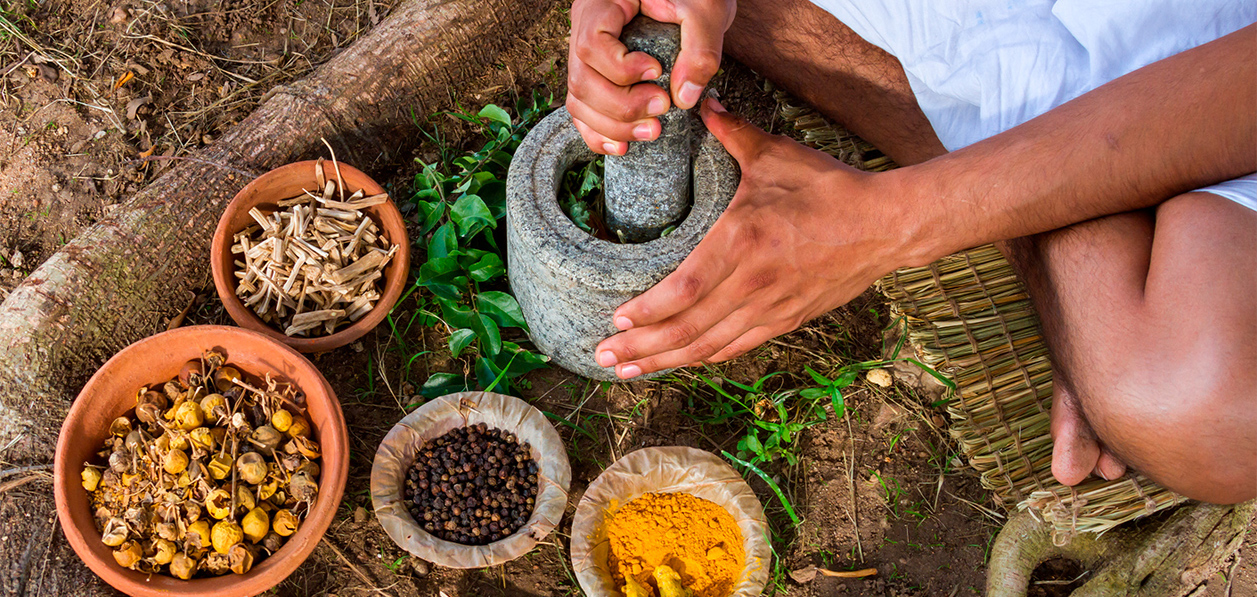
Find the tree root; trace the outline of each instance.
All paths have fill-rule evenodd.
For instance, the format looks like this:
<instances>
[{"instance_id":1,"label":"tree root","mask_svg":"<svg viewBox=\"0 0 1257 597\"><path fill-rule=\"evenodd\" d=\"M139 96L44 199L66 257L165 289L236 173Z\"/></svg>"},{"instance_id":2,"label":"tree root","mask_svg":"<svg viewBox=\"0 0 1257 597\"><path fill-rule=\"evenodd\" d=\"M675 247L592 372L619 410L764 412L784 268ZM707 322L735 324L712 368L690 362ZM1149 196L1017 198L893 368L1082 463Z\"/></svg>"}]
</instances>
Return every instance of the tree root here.
<instances>
[{"instance_id":1,"label":"tree root","mask_svg":"<svg viewBox=\"0 0 1257 597\"><path fill-rule=\"evenodd\" d=\"M1245 534L1257 508L1256 502L1227 506L1190 502L1168 513L1120 527L1100 536L1089 533L1079 534L1064 546L1055 546L1051 539L1051 527L1036 520L1027 512L1021 512L1008 522L995 541L987 578L987 597L1025 597L1031 573L1043 561L1057 557L1076 560L1093 573L1091 579L1073 593L1073 597L1182 597L1197 588L1212 574L1222 568L1242 544Z\"/></svg>"}]
</instances>

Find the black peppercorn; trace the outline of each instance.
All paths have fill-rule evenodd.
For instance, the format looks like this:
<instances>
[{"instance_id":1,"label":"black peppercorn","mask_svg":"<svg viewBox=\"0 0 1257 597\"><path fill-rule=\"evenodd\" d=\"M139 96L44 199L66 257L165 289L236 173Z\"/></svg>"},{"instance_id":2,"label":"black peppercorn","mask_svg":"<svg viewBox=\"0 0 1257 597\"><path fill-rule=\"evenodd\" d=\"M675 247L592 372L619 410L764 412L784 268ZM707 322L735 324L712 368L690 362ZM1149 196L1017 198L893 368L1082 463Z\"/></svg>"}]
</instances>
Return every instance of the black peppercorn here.
<instances>
[{"instance_id":1,"label":"black peppercorn","mask_svg":"<svg viewBox=\"0 0 1257 597\"><path fill-rule=\"evenodd\" d=\"M421 523L423 529L442 539L465 544L481 545L500 540L518 531L530 518L538 490L539 468L531 455L531 446L511 433L491 428L482 423L468 428L458 428L430 441L428 446L418 451L416 460L407 471L402 493L412 517Z\"/></svg>"}]
</instances>

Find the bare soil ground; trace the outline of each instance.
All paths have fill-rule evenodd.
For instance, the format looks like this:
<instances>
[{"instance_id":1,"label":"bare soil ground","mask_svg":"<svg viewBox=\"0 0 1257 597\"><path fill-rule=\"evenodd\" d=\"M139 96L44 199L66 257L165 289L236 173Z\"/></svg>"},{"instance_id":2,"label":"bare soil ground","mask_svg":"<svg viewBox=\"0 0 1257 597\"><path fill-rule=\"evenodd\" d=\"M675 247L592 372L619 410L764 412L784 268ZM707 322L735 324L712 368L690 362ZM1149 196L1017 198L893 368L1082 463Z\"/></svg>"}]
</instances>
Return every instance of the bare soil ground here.
<instances>
[{"instance_id":1,"label":"bare soil ground","mask_svg":"<svg viewBox=\"0 0 1257 597\"><path fill-rule=\"evenodd\" d=\"M0 253L0 299L51 254L161 172L169 161L136 162L141 156L183 157L241 119L271 88L310 71L386 16L394 0L173 0L167 1L35 0L0 4ZM557 427L569 447L574 479L567 516L549 539L526 557L492 569L461 571L432 567L397 548L370 515L369 474L377 443L416 401L418 387L431 372L468 372L470 362L450 357L444 337L431 328L398 337L381 328L349 347L313 357L340 396L351 435L351 470L339 516L310 560L271 593L277 595L581 595L567 560L571 514L589 482L619 456L646 445L686 445L714 451L735 451L741 428L700 423L718 397L697 375L748 383L775 372L769 391L808 386L805 365L825 375L848 363L883 357L882 329L889 324L882 298L869 291L852 303L725 366L702 372L684 371L661 380L617 385L597 383L554 368L530 374L524 398L572 424ZM964 467L946 431L943 413L902 382L885 389L861 379L847 390L847 417L829 419L803 432L797 443L798 464L767 466L804 522L794 529L771 491L757 476L750 481L771 515L781 567L769 587L779 595L981 595L989 549L1002 519L973 473ZM458 104L471 109L492 101L505 105L538 89L562 101L565 72L567 12L560 6L472 89L449 90ZM51 520L31 520L22 528L0 530L0 541L28 541L32 577L78 575L74 555ZM727 106L773 132L787 132L761 77L729 62L716 84ZM439 134L445 148L466 149L474 137L464 123L439 115L418 115L418 124ZM37 477L0 495L0 509L20 511L29 500L51 500L49 478ZM1256 572L1248 556L1230 574L1232 592L1222 577L1205 594L1257 595ZM787 573L811 564L836 570L875 567L872 579L793 581ZM207 280L184 324L230 323ZM417 167L412 162L378 178L395 197L406 198ZM1072 579L1080 573L1064 563L1043 568L1042 579ZM413 156L432 162L442 148L424 141ZM1067 585L1048 583L1034 587L1037 595L1062 595ZM399 319L424 305L421 295L397 307ZM0 469L11 467L0 450ZM1255 554L1251 537L1244 554Z\"/></svg>"}]
</instances>

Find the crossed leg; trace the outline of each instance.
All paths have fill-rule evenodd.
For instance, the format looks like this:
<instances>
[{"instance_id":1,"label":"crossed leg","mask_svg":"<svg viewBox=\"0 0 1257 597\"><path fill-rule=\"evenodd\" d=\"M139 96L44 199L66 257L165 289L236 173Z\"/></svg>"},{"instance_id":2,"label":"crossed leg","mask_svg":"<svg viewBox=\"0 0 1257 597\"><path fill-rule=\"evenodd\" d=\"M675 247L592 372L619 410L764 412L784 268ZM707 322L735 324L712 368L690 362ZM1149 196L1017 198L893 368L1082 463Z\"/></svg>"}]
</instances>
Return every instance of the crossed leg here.
<instances>
[{"instance_id":1,"label":"crossed leg","mask_svg":"<svg viewBox=\"0 0 1257 597\"><path fill-rule=\"evenodd\" d=\"M1207 193L1188 193L1165 202L1153 212L1117 214L1028 238L1010 241L1001 247L1019 269L1043 320L1058 382L1053 402L1054 476L1072 486L1092 472L1111 479L1122 475L1127 462L1160 483L1189 497L1222 503L1251 499L1257 492L1257 252L1257 213ZM742 0L724 43L727 52L883 150L903 166L927 160L946 152L915 100L899 61L862 39L828 13L804 0Z\"/></svg>"},{"instance_id":2,"label":"crossed leg","mask_svg":"<svg viewBox=\"0 0 1257 597\"><path fill-rule=\"evenodd\" d=\"M1209 193L1188 193L1165 201L1152 212L1121 213L1008 243L1004 247L1028 285L1044 326L1058 385L1053 407L1054 475L1064 483L1076 483L1094 471L1108 477L1121 474L1120 459L1161 484L1191 498L1218 503L1235 503L1257 496L1257 276L1257 213Z\"/></svg>"}]
</instances>

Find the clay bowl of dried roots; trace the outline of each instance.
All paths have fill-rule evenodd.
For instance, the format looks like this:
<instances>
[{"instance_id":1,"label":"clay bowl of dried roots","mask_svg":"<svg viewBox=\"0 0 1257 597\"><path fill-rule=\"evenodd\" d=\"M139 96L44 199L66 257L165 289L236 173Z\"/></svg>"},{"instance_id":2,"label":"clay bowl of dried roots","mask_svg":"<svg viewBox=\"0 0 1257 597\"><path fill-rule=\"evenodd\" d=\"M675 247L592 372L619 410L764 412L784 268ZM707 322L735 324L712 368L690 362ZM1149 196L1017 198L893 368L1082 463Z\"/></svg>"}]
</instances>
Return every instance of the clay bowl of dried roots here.
<instances>
[{"instance_id":1,"label":"clay bowl of dried roots","mask_svg":"<svg viewBox=\"0 0 1257 597\"><path fill-rule=\"evenodd\" d=\"M382 187L361 171L343 163L323 159L289 164L268 172L247 185L231 200L221 217L212 240L211 265L216 290L230 317L239 325L267 335L304 353L323 352L349 344L377 326L401 297L409 270L409 244L403 217Z\"/></svg>"},{"instance_id":2,"label":"clay bowl of dried roots","mask_svg":"<svg viewBox=\"0 0 1257 597\"><path fill-rule=\"evenodd\" d=\"M346 426L335 394L318 370L303 355L257 332L226 326L192 326L158 334L130 345L109 359L89 380L73 404L63 424L55 451L54 490L57 514L66 538L79 557L102 579L125 594L141 596L182 595L226 597L256 595L270 589L289 575L312 553L334 517L344 491L348 469L348 443ZM273 378L292 384L304 397L304 412L312 428L312 437L321 445L322 455L317 498L297 529L278 550L243 574L182 580L163 574L146 574L121 567L114 559L113 548L106 546L96 526L81 475L85 462L94 462L102 442L109 436L111 421L136 409L137 389L177 377L187 362L201 358L208 348L225 354L227 361L249 375L261 376L269 373Z\"/></svg>"}]
</instances>

